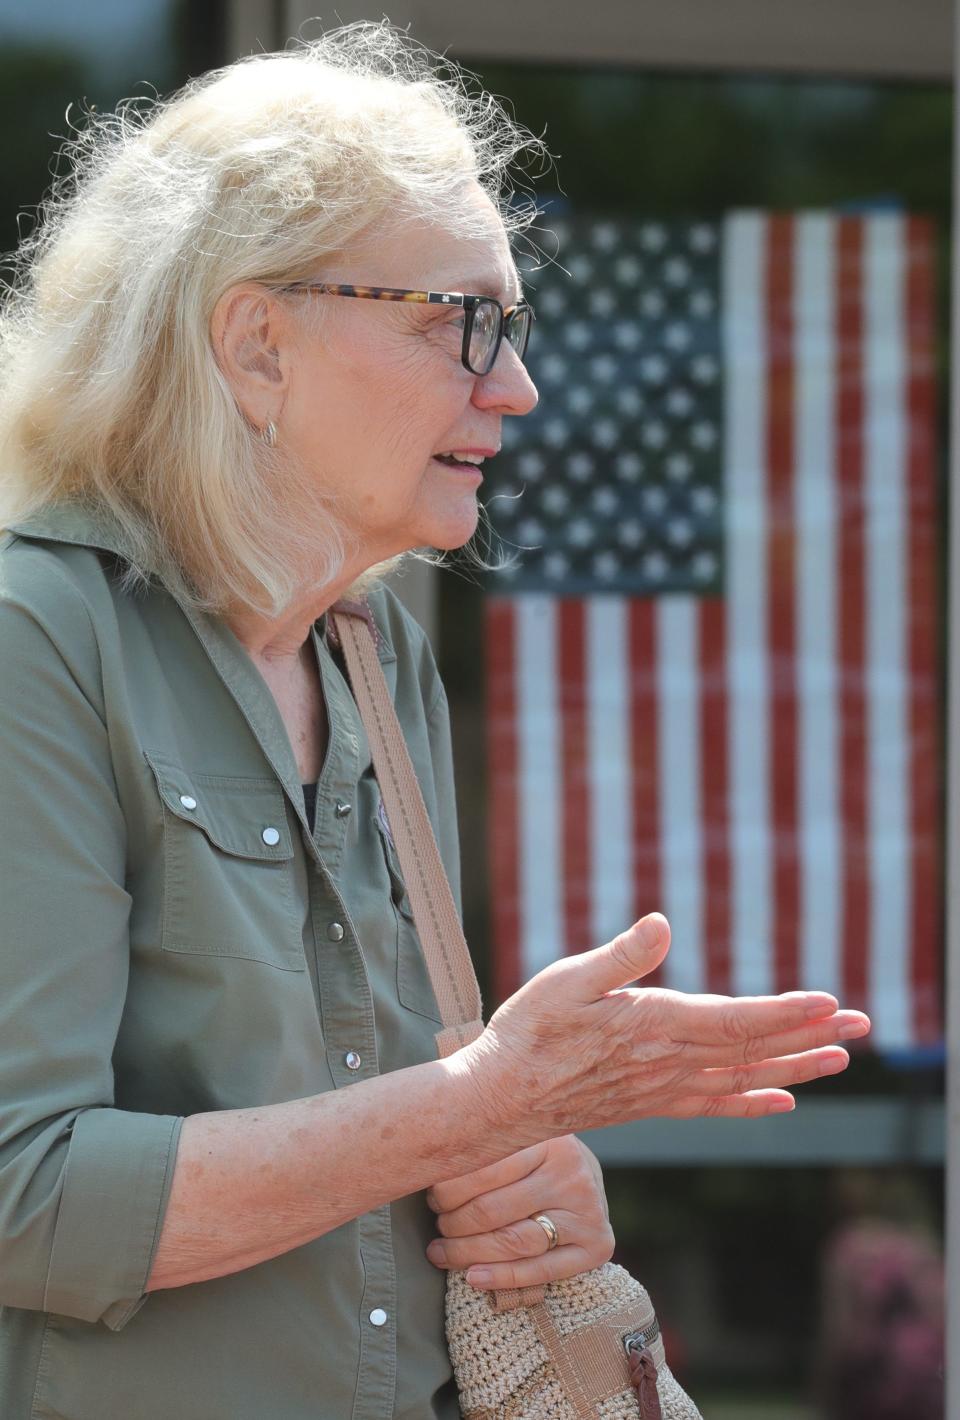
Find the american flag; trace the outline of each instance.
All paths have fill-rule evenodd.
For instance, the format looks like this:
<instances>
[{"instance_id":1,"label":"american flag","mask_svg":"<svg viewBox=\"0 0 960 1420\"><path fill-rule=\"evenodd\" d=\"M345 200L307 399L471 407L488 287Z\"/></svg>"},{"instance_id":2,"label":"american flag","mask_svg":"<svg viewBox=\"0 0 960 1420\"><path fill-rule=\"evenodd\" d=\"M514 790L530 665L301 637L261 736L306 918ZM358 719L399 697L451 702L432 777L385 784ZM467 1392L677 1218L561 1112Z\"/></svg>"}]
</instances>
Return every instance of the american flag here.
<instances>
[{"instance_id":1,"label":"american flag","mask_svg":"<svg viewBox=\"0 0 960 1420\"><path fill-rule=\"evenodd\" d=\"M489 518L506 543L520 548L514 568L494 575L485 613L492 881L497 993L502 997L557 956L604 942L650 909L667 913L674 943L659 980L675 988L751 994L816 986L872 1013L877 1048L904 1048L941 1036L940 718L932 227L924 219L891 212L867 214L737 212L718 222L664 223L575 217L555 225L565 266L540 269L531 294L538 316L529 363L542 395L538 411L515 425L489 484Z\"/></svg>"}]
</instances>

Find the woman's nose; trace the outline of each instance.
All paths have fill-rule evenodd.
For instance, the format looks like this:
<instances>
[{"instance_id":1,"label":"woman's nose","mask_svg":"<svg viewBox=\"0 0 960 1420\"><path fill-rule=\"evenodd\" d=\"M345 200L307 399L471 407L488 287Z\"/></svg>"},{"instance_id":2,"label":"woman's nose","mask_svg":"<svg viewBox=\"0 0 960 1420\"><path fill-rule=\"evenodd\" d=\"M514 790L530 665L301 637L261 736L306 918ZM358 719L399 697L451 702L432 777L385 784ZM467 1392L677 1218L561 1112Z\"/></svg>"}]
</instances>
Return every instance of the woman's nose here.
<instances>
[{"instance_id":1,"label":"woman's nose","mask_svg":"<svg viewBox=\"0 0 960 1420\"><path fill-rule=\"evenodd\" d=\"M495 409L504 414L523 415L532 411L538 403L538 392L525 366L511 346L504 340L493 368L488 375L475 379L472 401L478 408Z\"/></svg>"}]
</instances>

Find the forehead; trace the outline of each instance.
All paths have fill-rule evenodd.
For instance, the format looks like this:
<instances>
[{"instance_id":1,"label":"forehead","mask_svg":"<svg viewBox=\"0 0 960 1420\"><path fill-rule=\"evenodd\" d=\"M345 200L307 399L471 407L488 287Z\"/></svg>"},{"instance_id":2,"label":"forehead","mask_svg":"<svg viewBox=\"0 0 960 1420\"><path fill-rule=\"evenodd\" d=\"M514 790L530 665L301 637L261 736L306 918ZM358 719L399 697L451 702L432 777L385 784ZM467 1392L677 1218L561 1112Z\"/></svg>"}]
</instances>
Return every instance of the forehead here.
<instances>
[{"instance_id":1,"label":"forehead","mask_svg":"<svg viewBox=\"0 0 960 1420\"><path fill-rule=\"evenodd\" d=\"M378 225L377 230L368 233L360 248L351 253L349 266L359 274L344 279L416 289L460 291L493 296L507 304L518 299L521 285L504 226L493 204L477 186L475 192L465 193L463 220L419 219Z\"/></svg>"}]
</instances>

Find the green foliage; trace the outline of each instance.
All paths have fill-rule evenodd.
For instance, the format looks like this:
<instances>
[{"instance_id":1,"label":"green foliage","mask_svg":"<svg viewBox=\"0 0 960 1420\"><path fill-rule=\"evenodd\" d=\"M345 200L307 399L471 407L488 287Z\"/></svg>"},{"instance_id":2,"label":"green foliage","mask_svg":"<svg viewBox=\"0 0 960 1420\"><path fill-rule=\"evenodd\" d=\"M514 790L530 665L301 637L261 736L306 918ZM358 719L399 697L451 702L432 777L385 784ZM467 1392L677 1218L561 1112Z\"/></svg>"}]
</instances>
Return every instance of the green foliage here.
<instances>
[{"instance_id":1,"label":"green foliage","mask_svg":"<svg viewBox=\"0 0 960 1420\"><path fill-rule=\"evenodd\" d=\"M2 177L3 204L0 213L0 251L10 251L18 242L18 212L21 234L32 228L35 209L52 176L52 157L68 126L66 109L85 94L85 73L83 63L72 53L49 47L37 48L5 43L0 49L0 173Z\"/></svg>"},{"instance_id":2,"label":"green foliage","mask_svg":"<svg viewBox=\"0 0 960 1420\"><path fill-rule=\"evenodd\" d=\"M189 0L171 0L166 21L166 42L125 63L130 72L94 70L88 53L61 44L26 42L0 34L0 252L9 252L34 225L37 208L56 170L57 154L64 140L84 121L84 115L91 105L108 112L124 97L166 92L184 82L186 78L223 62L223 33L225 0L205 0L201 6ZM96 0L88 0L85 11L91 40L104 31L110 17L100 14Z\"/></svg>"},{"instance_id":3,"label":"green foliage","mask_svg":"<svg viewBox=\"0 0 960 1420\"><path fill-rule=\"evenodd\" d=\"M948 86L693 75L581 71L484 64L481 76L488 87L508 98L521 121L538 132L545 129L548 145L556 155L560 188L573 205L670 217L717 215L734 207L790 208L893 201L949 219L953 94Z\"/></svg>"}]
</instances>

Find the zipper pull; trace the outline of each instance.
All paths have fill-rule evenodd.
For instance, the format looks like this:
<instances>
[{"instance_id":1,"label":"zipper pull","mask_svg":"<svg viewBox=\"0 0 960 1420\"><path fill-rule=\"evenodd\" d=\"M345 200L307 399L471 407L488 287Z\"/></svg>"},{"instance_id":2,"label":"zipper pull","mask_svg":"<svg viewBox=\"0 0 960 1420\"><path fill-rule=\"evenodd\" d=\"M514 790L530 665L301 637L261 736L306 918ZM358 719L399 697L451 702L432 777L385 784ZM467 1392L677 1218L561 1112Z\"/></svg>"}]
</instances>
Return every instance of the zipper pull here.
<instances>
[{"instance_id":1,"label":"zipper pull","mask_svg":"<svg viewBox=\"0 0 960 1420\"><path fill-rule=\"evenodd\" d=\"M628 1360L630 1385L635 1389L639 1406L640 1420L662 1420L662 1413L657 1386L657 1367L651 1351L646 1345L647 1333L641 1331L632 1333L623 1339Z\"/></svg>"}]
</instances>

